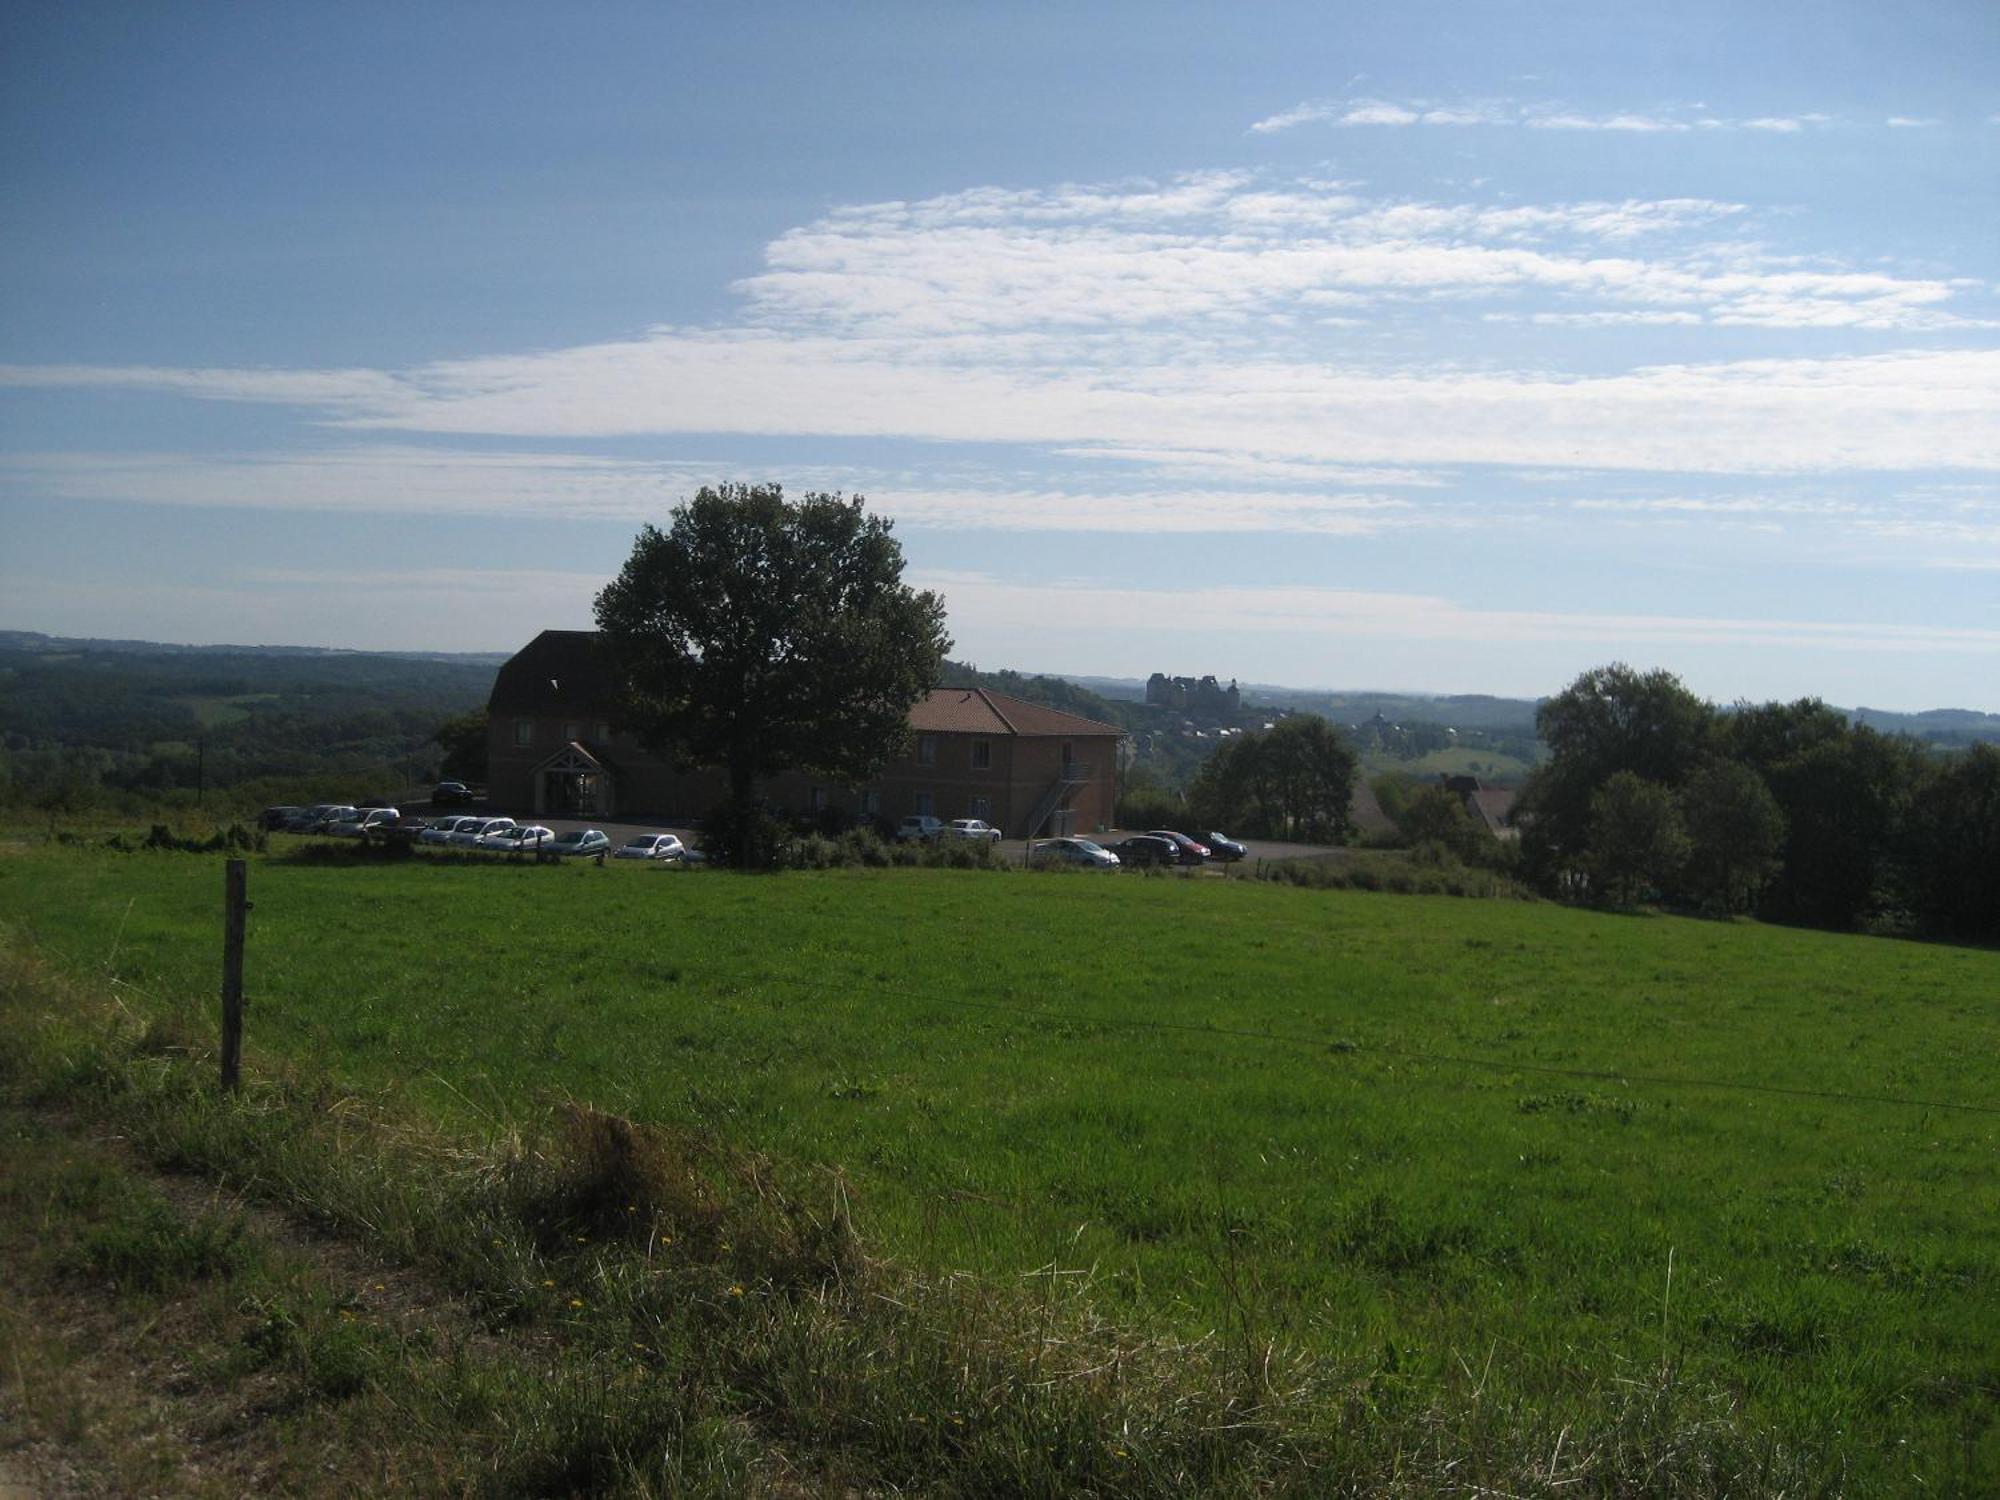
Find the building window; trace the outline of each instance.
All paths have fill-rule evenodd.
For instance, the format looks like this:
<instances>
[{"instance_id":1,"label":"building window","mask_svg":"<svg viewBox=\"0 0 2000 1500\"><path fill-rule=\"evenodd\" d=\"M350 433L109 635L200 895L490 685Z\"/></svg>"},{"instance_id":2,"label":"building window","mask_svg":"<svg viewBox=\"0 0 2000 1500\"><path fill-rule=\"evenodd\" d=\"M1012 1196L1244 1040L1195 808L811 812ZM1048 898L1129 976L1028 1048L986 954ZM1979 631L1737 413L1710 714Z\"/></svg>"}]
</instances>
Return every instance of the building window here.
<instances>
[{"instance_id":1,"label":"building window","mask_svg":"<svg viewBox=\"0 0 2000 1500\"><path fill-rule=\"evenodd\" d=\"M880 790L870 788L861 793L861 810L865 815L872 816L880 815Z\"/></svg>"},{"instance_id":2,"label":"building window","mask_svg":"<svg viewBox=\"0 0 2000 1500\"><path fill-rule=\"evenodd\" d=\"M971 753L971 767L976 770L990 769L992 762L992 749L990 740L978 739L972 742Z\"/></svg>"},{"instance_id":3,"label":"building window","mask_svg":"<svg viewBox=\"0 0 2000 1500\"><path fill-rule=\"evenodd\" d=\"M809 792L809 800L810 810L816 813L825 811L828 805L828 795L827 788L823 786L812 786Z\"/></svg>"},{"instance_id":4,"label":"building window","mask_svg":"<svg viewBox=\"0 0 2000 1500\"><path fill-rule=\"evenodd\" d=\"M519 746L532 745L534 738L534 726L531 720L522 719L515 722L514 729L514 745Z\"/></svg>"},{"instance_id":5,"label":"building window","mask_svg":"<svg viewBox=\"0 0 2000 1500\"><path fill-rule=\"evenodd\" d=\"M1074 764L1073 742L1065 742L1062 744L1061 755L1062 763L1066 769Z\"/></svg>"},{"instance_id":6,"label":"building window","mask_svg":"<svg viewBox=\"0 0 2000 1500\"><path fill-rule=\"evenodd\" d=\"M593 727L594 738L600 743L608 742L611 737L610 725L604 722L598 722Z\"/></svg>"},{"instance_id":7,"label":"building window","mask_svg":"<svg viewBox=\"0 0 2000 1500\"><path fill-rule=\"evenodd\" d=\"M933 735L920 735L917 742L917 760L920 765L935 765L937 761L937 738Z\"/></svg>"},{"instance_id":8,"label":"building window","mask_svg":"<svg viewBox=\"0 0 2000 1500\"><path fill-rule=\"evenodd\" d=\"M581 726L573 722L563 724L563 741L568 742L578 740L581 735Z\"/></svg>"},{"instance_id":9,"label":"building window","mask_svg":"<svg viewBox=\"0 0 2000 1500\"><path fill-rule=\"evenodd\" d=\"M983 819L990 817L991 811L990 799L985 796L974 796L969 799L968 810L969 815L976 818Z\"/></svg>"},{"instance_id":10,"label":"building window","mask_svg":"<svg viewBox=\"0 0 2000 1500\"><path fill-rule=\"evenodd\" d=\"M934 794L929 789L916 793L916 813L921 816L935 816Z\"/></svg>"}]
</instances>

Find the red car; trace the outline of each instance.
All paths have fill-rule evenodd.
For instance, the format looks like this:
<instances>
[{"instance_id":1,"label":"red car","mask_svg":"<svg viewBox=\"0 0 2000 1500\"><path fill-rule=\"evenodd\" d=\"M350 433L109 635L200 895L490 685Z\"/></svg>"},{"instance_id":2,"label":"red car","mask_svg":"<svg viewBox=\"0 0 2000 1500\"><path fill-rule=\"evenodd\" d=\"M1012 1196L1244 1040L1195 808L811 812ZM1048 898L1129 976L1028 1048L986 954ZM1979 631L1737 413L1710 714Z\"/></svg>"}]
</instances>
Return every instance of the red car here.
<instances>
[{"instance_id":1,"label":"red car","mask_svg":"<svg viewBox=\"0 0 2000 1500\"><path fill-rule=\"evenodd\" d=\"M1168 830L1149 830L1147 836L1169 840L1178 847L1180 855L1179 863L1186 865L1197 865L1206 862L1211 854L1207 846L1194 840L1185 834Z\"/></svg>"}]
</instances>

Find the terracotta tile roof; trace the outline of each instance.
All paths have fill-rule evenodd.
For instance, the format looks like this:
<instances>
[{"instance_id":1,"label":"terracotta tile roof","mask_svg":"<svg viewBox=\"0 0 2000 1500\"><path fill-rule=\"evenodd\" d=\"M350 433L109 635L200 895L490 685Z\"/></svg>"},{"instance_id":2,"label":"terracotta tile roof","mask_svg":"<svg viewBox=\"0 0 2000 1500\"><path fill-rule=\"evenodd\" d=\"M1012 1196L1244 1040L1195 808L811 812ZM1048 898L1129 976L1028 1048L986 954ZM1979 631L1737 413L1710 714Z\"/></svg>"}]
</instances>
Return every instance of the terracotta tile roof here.
<instances>
[{"instance_id":1,"label":"terracotta tile roof","mask_svg":"<svg viewBox=\"0 0 2000 1500\"><path fill-rule=\"evenodd\" d=\"M910 723L914 731L925 733L966 733L1029 737L1063 737L1124 736L1124 729L986 689L951 688L935 690L910 710Z\"/></svg>"},{"instance_id":2,"label":"terracotta tile roof","mask_svg":"<svg viewBox=\"0 0 2000 1500\"><path fill-rule=\"evenodd\" d=\"M618 699L615 679L596 649L596 632L545 630L500 668L488 706L494 715L595 717L610 714ZM909 721L916 732L1057 737L1124 736L1124 729L985 689L939 689L912 707Z\"/></svg>"}]
</instances>

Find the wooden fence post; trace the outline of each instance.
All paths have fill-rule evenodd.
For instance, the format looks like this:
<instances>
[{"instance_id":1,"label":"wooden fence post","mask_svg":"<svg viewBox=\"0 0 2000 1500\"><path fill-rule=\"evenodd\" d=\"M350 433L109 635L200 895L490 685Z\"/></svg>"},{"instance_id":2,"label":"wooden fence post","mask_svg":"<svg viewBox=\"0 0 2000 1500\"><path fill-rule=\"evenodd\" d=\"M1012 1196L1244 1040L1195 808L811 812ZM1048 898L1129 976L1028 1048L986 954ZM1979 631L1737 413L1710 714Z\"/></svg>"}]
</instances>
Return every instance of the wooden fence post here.
<instances>
[{"instance_id":1,"label":"wooden fence post","mask_svg":"<svg viewBox=\"0 0 2000 1500\"><path fill-rule=\"evenodd\" d=\"M240 858L226 861L225 882L225 915L222 995L221 1082L225 1092L234 1092L239 1088L243 1013L243 953L248 903L246 899L246 862Z\"/></svg>"}]
</instances>

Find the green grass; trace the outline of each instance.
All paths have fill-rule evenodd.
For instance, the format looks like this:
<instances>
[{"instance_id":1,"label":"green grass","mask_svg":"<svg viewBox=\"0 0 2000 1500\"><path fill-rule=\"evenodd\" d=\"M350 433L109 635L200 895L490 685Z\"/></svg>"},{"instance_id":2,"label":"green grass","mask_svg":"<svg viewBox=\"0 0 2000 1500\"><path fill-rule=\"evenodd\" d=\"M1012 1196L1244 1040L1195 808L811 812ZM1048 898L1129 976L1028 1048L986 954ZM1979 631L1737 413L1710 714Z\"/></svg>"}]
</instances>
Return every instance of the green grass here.
<instances>
[{"instance_id":1,"label":"green grass","mask_svg":"<svg viewBox=\"0 0 2000 1500\"><path fill-rule=\"evenodd\" d=\"M1476 776L1489 785L1512 785L1523 781L1534 768L1534 763L1493 750L1470 748L1454 748L1436 751L1414 759L1404 759L1372 754L1365 758L1367 769L1371 774L1387 771L1400 771L1427 779L1440 774Z\"/></svg>"},{"instance_id":2,"label":"green grass","mask_svg":"<svg viewBox=\"0 0 2000 1500\"><path fill-rule=\"evenodd\" d=\"M296 1059L470 1131L500 1129L555 1094L842 1171L865 1244L917 1268L1018 1282L1048 1268L1087 1280L1103 1313L1254 1349L1275 1343L1362 1373L1354 1396L1383 1415L1464 1399L1537 1406L1588 1426L1628 1384L1672 1384L1693 1411L1718 1402L1836 1489L1978 1493L2000 1484L1999 1115L1819 1094L1999 1105L2000 954L1767 928L1590 914L1549 906L1297 890L1236 881L885 871L747 878L623 868L295 862L254 861L248 979L252 1057ZM217 975L220 859L53 849L0 857L0 910L19 938L79 976L108 979L143 1014L207 1016Z\"/></svg>"}]
</instances>

